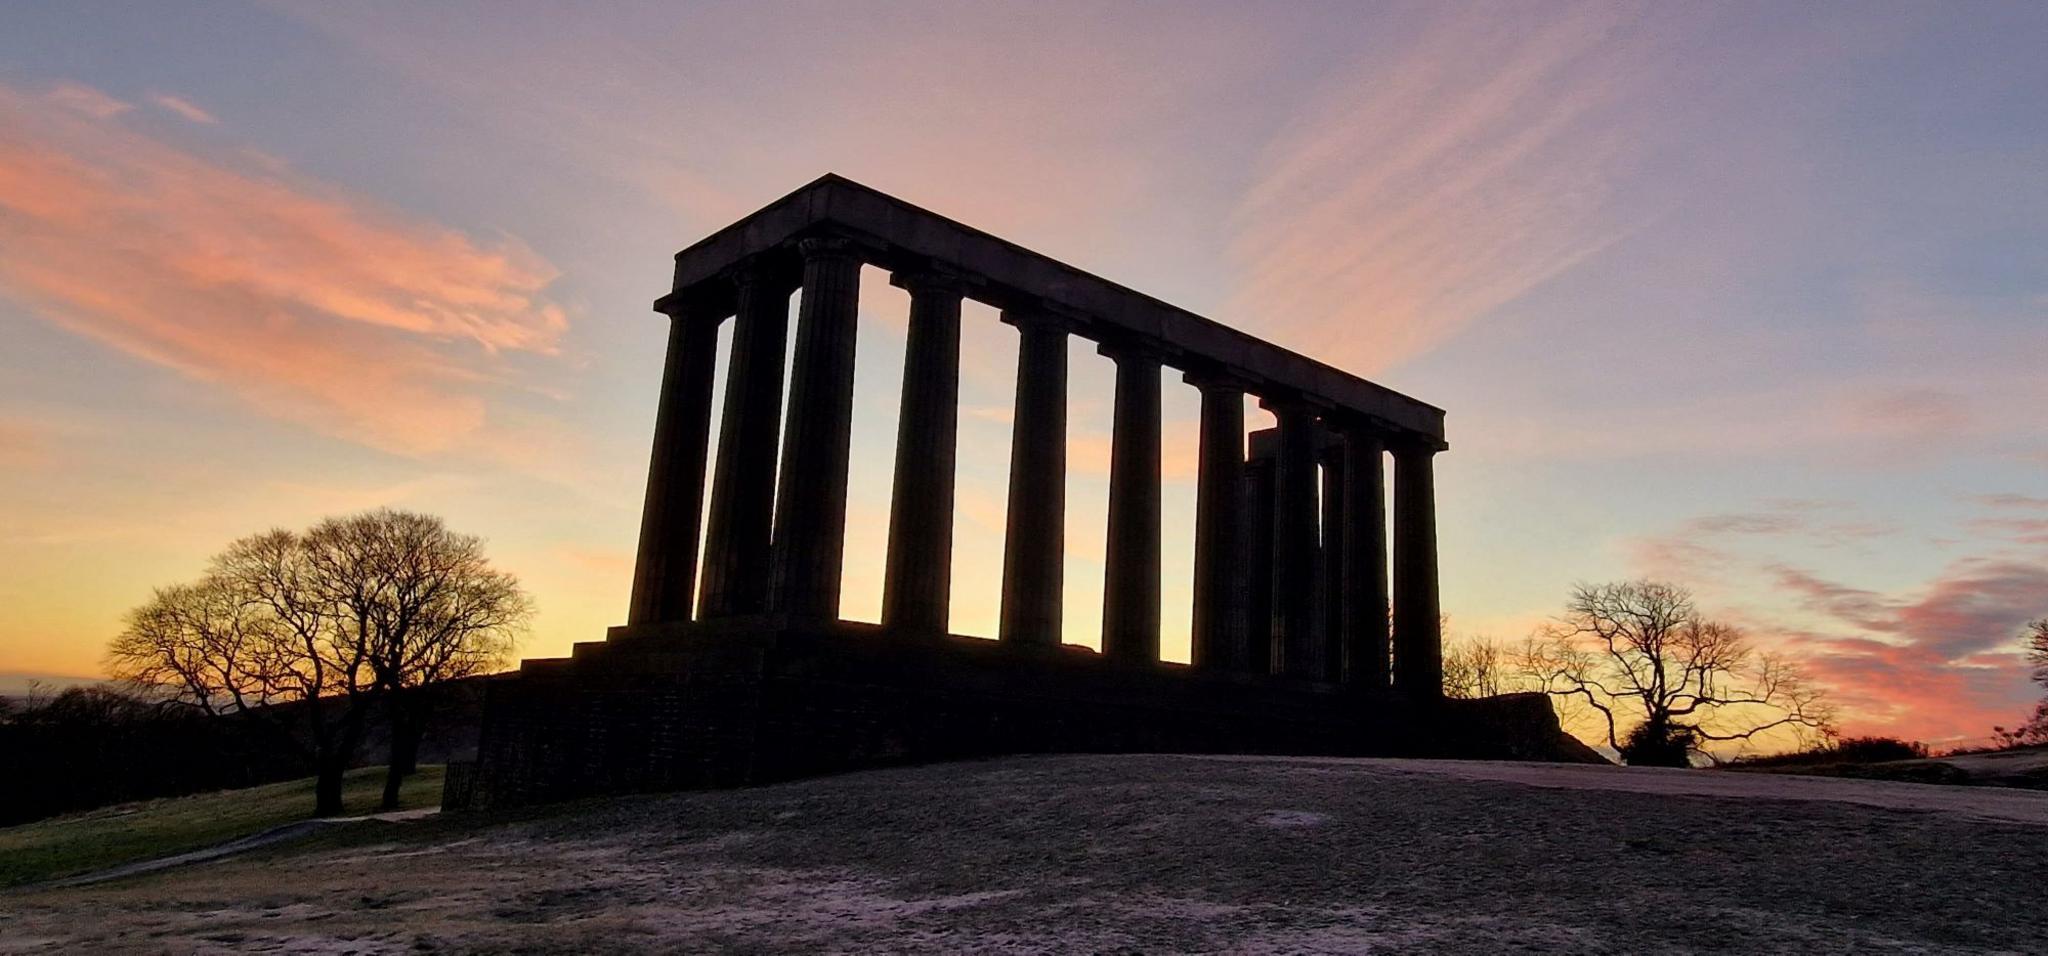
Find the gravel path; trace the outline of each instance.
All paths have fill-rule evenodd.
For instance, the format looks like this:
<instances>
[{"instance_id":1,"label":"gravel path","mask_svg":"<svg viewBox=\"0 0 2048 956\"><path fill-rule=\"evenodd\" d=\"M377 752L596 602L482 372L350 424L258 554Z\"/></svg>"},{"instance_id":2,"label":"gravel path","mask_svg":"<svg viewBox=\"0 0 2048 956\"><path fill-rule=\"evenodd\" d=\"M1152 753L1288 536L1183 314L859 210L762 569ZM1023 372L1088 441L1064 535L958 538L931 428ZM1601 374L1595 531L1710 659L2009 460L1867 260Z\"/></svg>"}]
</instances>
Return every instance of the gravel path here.
<instances>
[{"instance_id":1,"label":"gravel path","mask_svg":"<svg viewBox=\"0 0 2048 956\"><path fill-rule=\"evenodd\" d=\"M599 801L520 819L460 815L341 835L342 845L266 851L254 858L91 887L0 895L0 951L213 951L298 953L731 951L1166 952L2009 952L2048 952L2039 888L2048 885L2048 794L1777 776L1473 763L1255 758L1060 756L879 771L762 789Z\"/></svg>"}]
</instances>

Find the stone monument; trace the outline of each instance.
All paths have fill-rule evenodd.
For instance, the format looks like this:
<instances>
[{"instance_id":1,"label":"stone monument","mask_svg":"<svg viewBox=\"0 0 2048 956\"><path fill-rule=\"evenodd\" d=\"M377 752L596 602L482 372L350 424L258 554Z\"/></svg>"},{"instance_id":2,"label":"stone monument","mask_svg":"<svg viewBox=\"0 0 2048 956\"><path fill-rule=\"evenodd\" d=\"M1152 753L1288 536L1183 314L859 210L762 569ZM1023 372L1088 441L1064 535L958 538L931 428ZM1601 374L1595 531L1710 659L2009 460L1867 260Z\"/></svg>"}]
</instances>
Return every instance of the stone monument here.
<instances>
[{"instance_id":1,"label":"stone monument","mask_svg":"<svg viewBox=\"0 0 2048 956\"><path fill-rule=\"evenodd\" d=\"M452 769L448 805L507 805L601 793L753 784L888 763L1023 752L1104 751L1541 756L1556 722L1525 700L1517 717L1443 699L1432 461L1445 447L1443 410L845 179L829 174L677 253L673 286L654 306L668 321L668 343L627 623L562 660L533 660L489 687L477 762ZM1020 338L998 640L948 634L962 305L967 298L995 307ZM880 624L838 620L846 522L859 270L884 268L911 299ZM1060 643L1069 338L1091 340L1116 366L1101 652ZM1191 664L1159 660L1161 368L1174 368L1201 396ZM718 326L730 321L730 357L715 456L710 455ZM1246 395L1273 413L1278 426L1245 437ZM801 294L782 425L791 295Z\"/></svg>"}]
</instances>

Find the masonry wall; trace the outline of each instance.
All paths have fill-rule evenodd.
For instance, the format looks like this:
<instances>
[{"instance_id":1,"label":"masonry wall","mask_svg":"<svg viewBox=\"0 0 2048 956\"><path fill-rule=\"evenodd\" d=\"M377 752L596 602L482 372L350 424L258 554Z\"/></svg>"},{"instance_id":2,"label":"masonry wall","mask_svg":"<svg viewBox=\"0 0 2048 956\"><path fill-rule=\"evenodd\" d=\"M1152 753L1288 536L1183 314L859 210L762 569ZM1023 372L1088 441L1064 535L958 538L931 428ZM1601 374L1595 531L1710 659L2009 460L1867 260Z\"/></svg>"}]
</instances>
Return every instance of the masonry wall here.
<instances>
[{"instance_id":1,"label":"masonry wall","mask_svg":"<svg viewBox=\"0 0 2048 956\"><path fill-rule=\"evenodd\" d=\"M449 806L509 806L604 794L753 785L883 765L1041 752L1200 752L1320 755L1429 755L1563 760L1568 757L1546 703L1435 702L1425 714L1397 700L1297 682L1204 673L1170 665L1121 667L1082 648L1033 649L963 638L894 639L872 628L844 624L820 631L731 620L713 625L617 629L606 643L581 645L573 659L535 662L489 687L476 766L458 770L445 800Z\"/></svg>"}]
</instances>

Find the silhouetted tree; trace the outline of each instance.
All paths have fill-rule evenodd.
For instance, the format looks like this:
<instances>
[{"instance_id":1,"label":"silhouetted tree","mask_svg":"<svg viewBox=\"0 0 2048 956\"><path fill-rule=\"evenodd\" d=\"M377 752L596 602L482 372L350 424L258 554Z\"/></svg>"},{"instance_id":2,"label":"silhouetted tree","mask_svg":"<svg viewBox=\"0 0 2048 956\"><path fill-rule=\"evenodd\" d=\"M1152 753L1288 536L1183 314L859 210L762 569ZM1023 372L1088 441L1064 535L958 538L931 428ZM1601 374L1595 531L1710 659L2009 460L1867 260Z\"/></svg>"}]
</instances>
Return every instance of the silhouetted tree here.
<instances>
[{"instance_id":1,"label":"silhouetted tree","mask_svg":"<svg viewBox=\"0 0 2048 956\"><path fill-rule=\"evenodd\" d=\"M531 612L531 603L513 576L490 567L480 538L451 532L438 517L385 509L322 522L307 534L321 567L320 579L334 589L331 600L366 631L366 661L378 690L384 697L390 728L390 748L382 807L396 809L402 780L416 768L419 745L436 687L443 682L486 672L507 659Z\"/></svg>"},{"instance_id":2,"label":"silhouetted tree","mask_svg":"<svg viewBox=\"0 0 2048 956\"><path fill-rule=\"evenodd\" d=\"M279 528L236 541L214 559L208 574L196 583L158 589L149 602L130 612L128 626L109 648L108 668L115 676L151 688L217 716L233 715L270 726L276 738L300 749L316 772L315 815L340 813L342 780L360 742L373 678L368 666L367 629L349 620L331 598L333 583L321 580L319 563L308 538Z\"/></svg>"},{"instance_id":3,"label":"silhouetted tree","mask_svg":"<svg viewBox=\"0 0 2048 956\"><path fill-rule=\"evenodd\" d=\"M1508 683L1512 678L1511 656L1506 648L1492 638L1481 636L1452 642L1443 653L1443 683L1445 695L1456 698L1476 698L1496 696L1506 692Z\"/></svg>"},{"instance_id":4,"label":"silhouetted tree","mask_svg":"<svg viewBox=\"0 0 2048 956\"><path fill-rule=\"evenodd\" d=\"M1994 735L2003 746L2027 746L2048 744L2048 696L2037 704L2026 722L2010 730L2003 727L1993 727ZM2033 667L2032 678L2048 689L2048 617L2029 622L2023 633L2028 661Z\"/></svg>"},{"instance_id":5,"label":"silhouetted tree","mask_svg":"<svg viewBox=\"0 0 2048 956\"><path fill-rule=\"evenodd\" d=\"M393 724L393 756L410 759L417 754L422 687L472 672L504 657L530 605L512 577L488 568L477 539L449 534L438 518L381 510L322 522L304 534L277 529L236 541L215 558L200 582L158 589L150 601L130 613L127 627L108 649L112 674L220 716L235 715L269 725L315 767L316 816L340 813L343 778L363 739L370 701L382 694ZM392 805L408 764L387 772L386 803Z\"/></svg>"},{"instance_id":6,"label":"silhouetted tree","mask_svg":"<svg viewBox=\"0 0 2048 956\"><path fill-rule=\"evenodd\" d=\"M1832 711L1823 694L1789 661L1756 651L1737 628L1704 618L1686 589L1662 582L1640 580L1576 587L1564 614L1527 643L1522 669L1529 680L1551 695L1584 703L1604 726L1606 740L1632 765L1686 766L1711 743L1750 739L1772 729L1825 734L1832 730Z\"/></svg>"}]
</instances>

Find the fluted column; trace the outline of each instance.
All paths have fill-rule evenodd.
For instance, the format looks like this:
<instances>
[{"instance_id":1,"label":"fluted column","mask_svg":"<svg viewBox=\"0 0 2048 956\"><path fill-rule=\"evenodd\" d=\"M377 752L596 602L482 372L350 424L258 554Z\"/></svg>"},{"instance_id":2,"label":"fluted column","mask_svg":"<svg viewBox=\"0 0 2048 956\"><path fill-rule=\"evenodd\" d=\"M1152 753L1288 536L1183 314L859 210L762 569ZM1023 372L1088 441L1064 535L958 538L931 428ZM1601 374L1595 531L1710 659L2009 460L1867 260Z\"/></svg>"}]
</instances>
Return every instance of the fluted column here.
<instances>
[{"instance_id":1,"label":"fluted column","mask_svg":"<svg viewBox=\"0 0 2048 956\"><path fill-rule=\"evenodd\" d=\"M1347 684L1382 691L1388 688L1390 674L1386 526L1383 441L1364 427L1347 427L1343 433L1344 462L1344 564L1341 591L1342 642L1345 655L1343 678Z\"/></svg>"},{"instance_id":2,"label":"fluted column","mask_svg":"<svg viewBox=\"0 0 2048 956\"><path fill-rule=\"evenodd\" d=\"M790 293L794 286L785 270L758 260L736 269L737 305L706 535L701 617L754 613L766 610L770 564L770 536Z\"/></svg>"},{"instance_id":3,"label":"fluted column","mask_svg":"<svg viewBox=\"0 0 2048 956\"><path fill-rule=\"evenodd\" d=\"M1201 390L1201 409L1194 558L1191 664L1199 668L1223 668L1236 666L1245 637L1242 543L1245 444L1244 391L1241 384L1221 376L1190 373L1183 378Z\"/></svg>"},{"instance_id":4,"label":"fluted column","mask_svg":"<svg viewBox=\"0 0 2048 956\"><path fill-rule=\"evenodd\" d=\"M1316 420L1311 408L1291 401L1267 399L1263 403L1278 419L1278 448L1275 467L1275 499L1273 525L1272 673L1302 678L1317 677L1317 662L1313 644L1315 620L1313 571L1316 542L1316 479L1315 456Z\"/></svg>"},{"instance_id":5,"label":"fluted column","mask_svg":"<svg viewBox=\"0 0 2048 956\"><path fill-rule=\"evenodd\" d=\"M724 317L685 305L672 314L658 405L627 622L637 624L690 620L696 577L718 327Z\"/></svg>"},{"instance_id":6,"label":"fluted column","mask_svg":"<svg viewBox=\"0 0 2048 956\"><path fill-rule=\"evenodd\" d=\"M836 620L839 606L849 467L860 261L848 241L833 237L802 240L803 285L780 482L777 490L770 606L794 617Z\"/></svg>"},{"instance_id":7,"label":"fluted column","mask_svg":"<svg viewBox=\"0 0 2048 956\"><path fill-rule=\"evenodd\" d=\"M1317 437L1321 479L1320 494L1319 602L1316 640L1319 680L1340 681L1344 672L1344 653L1341 597L1346 553L1344 547L1344 484L1345 464L1342 446L1326 442L1326 431L1319 431Z\"/></svg>"},{"instance_id":8,"label":"fluted column","mask_svg":"<svg viewBox=\"0 0 2048 956\"><path fill-rule=\"evenodd\" d=\"M1160 640L1160 360L1143 347L1104 345L1098 350L1117 364L1109 489L1103 610L1103 653L1109 658L1135 663L1157 662Z\"/></svg>"},{"instance_id":9,"label":"fluted column","mask_svg":"<svg viewBox=\"0 0 2048 956\"><path fill-rule=\"evenodd\" d=\"M1395 469L1393 645L1394 649L1394 688L1414 697L1434 697L1442 694L1441 634L1433 482L1433 456L1438 449L1422 444L1399 444L1393 450Z\"/></svg>"},{"instance_id":10,"label":"fluted column","mask_svg":"<svg viewBox=\"0 0 2048 956\"><path fill-rule=\"evenodd\" d=\"M958 410L960 327L963 286L958 277L932 272L895 274L892 283L907 290L911 298L896 451L882 615L883 625L915 632L943 634L948 632Z\"/></svg>"},{"instance_id":11,"label":"fluted column","mask_svg":"<svg viewBox=\"0 0 2048 956\"><path fill-rule=\"evenodd\" d=\"M1017 328L1020 335L1006 523L999 639L1028 645L1055 646L1060 643L1062 621L1068 348L1069 325L1063 320L1035 312L1005 311L1001 319Z\"/></svg>"},{"instance_id":12,"label":"fluted column","mask_svg":"<svg viewBox=\"0 0 2048 956\"><path fill-rule=\"evenodd\" d=\"M1273 532L1275 459L1272 447L1273 429L1266 429L1248 436L1249 454L1245 466L1243 524L1243 572L1239 584L1245 609L1245 633L1233 663L1238 667L1252 674L1270 674L1272 663L1272 612L1274 539Z\"/></svg>"}]
</instances>

